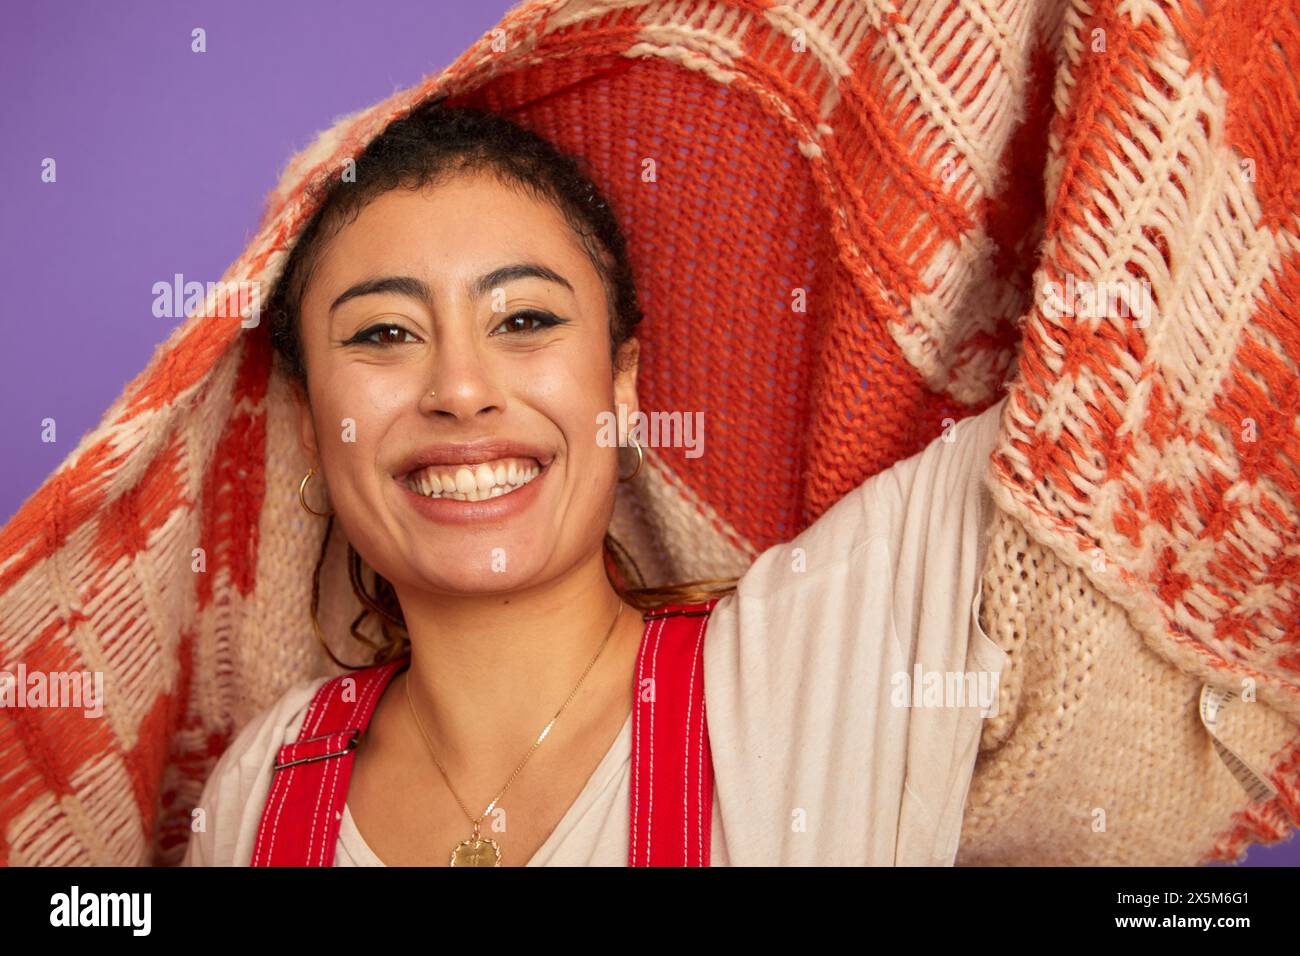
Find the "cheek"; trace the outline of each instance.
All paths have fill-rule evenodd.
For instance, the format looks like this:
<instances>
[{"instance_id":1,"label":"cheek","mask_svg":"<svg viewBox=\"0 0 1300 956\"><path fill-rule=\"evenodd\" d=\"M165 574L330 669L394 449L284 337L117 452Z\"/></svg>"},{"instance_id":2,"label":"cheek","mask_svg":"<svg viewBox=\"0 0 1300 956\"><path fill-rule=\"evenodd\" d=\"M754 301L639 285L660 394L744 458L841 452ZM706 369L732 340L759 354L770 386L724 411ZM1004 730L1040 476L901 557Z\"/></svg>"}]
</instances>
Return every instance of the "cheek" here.
<instances>
[{"instance_id":1,"label":"cheek","mask_svg":"<svg viewBox=\"0 0 1300 956\"><path fill-rule=\"evenodd\" d=\"M382 439L398 411L399 398L404 392L385 376L355 367L319 379L319 384L313 395L313 415L320 455L341 494L357 495L362 492L355 486L376 469L376 462L383 460L380 454Z\"/></svg>"},{"instance_id":2,"label":"cheek","mask_svg":"<svg viewBox=\"0 0 1300 956\"><path fill-rule=\"evenodd\" d=\"M610 454L610 449L601 447L597 441L602 413L615 411L612 379L607 368L603 368L598 356L585 356L577 361L573 355L557 356L552 361L537 364L517 393L526 402L539 410L557 426L563 436L566 454L582 463L585 469L596 471L595 463Z\"/></svg>"}]
</instances>

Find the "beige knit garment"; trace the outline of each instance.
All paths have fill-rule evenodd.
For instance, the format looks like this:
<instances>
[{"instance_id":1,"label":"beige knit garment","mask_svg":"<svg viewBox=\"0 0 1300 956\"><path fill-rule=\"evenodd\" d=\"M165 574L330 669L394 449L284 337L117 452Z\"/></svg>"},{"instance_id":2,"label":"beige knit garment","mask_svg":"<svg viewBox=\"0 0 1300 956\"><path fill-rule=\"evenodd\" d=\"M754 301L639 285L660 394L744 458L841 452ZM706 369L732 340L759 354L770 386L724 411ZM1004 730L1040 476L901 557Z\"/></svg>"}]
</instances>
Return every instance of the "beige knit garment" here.
<instances>
[{"instance_id":1,"label":"beige knit garment","mask_svg":"<svg viewBox=\"0 0 1300 956\"><path fill-rule=\"evenodd\" d=\"M1024 527L999 509L993 520L983 586L982 623L989 636L1010 653L997 715L986 722L962 833L958 865L1193 865L1205 862L1204 837L1210 821L1223 831L1235 827L1245 794L1216 752L1197 714L1202 681L1179 670L1149 650L1121 607L1102 595L1079 568L1067 565L1025 533ZM1274 767L1300 740L1295 724L1265 704L1233 701L1221 721L1221 737L1235 752L1261 770ZM1242 813L1282 837L1292 826L1273 804ZM1231 857L1244 829L1220 849ZM1046 699L1060 702L1057 708L1042 706Z\"/></svg>"},{"instance_id":2,"label":"beige knit garment","mask_svg":"<svg viewBox=\"0 0 1300 956\"><path fill-rule=\"evenodd\" d=\"M992 508L984 481L1002 402L954 425L924 449L862 483L789 544L768 548L712 613L705 640L705 696L715 778L711 865L950 865L954 859L983 717L979 699L938 696L926 675L942 675L943 685L996 700L996 680L1007 659L978 626L979 575ZM205 830L191 837L185 865L248 865L279 746L296 738L313 693L328 677L299 683L245 727L221 757L201 796ZM567 813L527 865L626 865L628 855L631 716ZM334 865L383 865L345 813Z\"/></svg>"}]
</instances>

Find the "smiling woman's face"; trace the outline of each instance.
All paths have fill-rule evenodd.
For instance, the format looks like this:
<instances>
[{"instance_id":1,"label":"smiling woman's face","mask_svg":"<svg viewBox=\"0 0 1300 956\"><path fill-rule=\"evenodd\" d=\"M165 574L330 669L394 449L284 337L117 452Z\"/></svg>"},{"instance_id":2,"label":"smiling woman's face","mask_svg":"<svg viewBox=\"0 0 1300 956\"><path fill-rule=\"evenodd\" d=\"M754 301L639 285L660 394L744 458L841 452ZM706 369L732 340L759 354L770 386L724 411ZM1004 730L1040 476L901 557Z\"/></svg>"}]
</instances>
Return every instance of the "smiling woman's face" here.
<instances>
[{"instance_id":1,"label":"smiling woman's face","mask_svg":"<svg viewBox=\"0 0 1300 956\"><path fill-rule=\"evenodd\" d=\"M625 403L629 415L636 410L635 369L613 375L606 290L581 241L556 208L483 173L463 174L424 191L396 189L372 201L323 248L302 298L300 328L311 406L299 403L302 443L324 477L329 502L355 549L393 585L437 592L490 593L540 584L598 553L611 515L618 468L617 449L597 444L599 414ZM426 496L434 487L429 471L407 478L414 458L438 446L491 439L522 443L519 455L487 449L504 469L455 466L478 459L460 449L441 449L448 463L432 472L459 480L462 498L467 475L506 477L506 487L478 503ZM526 484L530 456L547 466ZM312 490L314 507L321 508L320 485Z\"/></svg>"}]
</instances>

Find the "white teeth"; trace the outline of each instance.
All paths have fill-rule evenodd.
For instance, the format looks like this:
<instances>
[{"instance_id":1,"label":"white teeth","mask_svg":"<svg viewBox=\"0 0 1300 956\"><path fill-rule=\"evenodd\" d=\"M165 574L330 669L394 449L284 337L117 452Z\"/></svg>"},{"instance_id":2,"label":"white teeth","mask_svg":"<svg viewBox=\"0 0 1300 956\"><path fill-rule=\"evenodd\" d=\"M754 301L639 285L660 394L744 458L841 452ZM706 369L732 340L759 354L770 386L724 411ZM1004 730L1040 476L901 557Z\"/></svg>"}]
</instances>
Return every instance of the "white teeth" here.
<instances>
[{"instance_id":1,"label":"white teeth","mask_svg":"<svg viewBox=\"0 0 1300 956\"><path fill-rule=\"evenodd\" d=\"M494 466L484 463L472 467L464 466L458 467L453 475L445 470L440 477L436 469L431 469L407 479L407 485L414 491L427 497L439 498L443 497L470 502L484 500L508 494L534 479L542 470L534 463L526 463L511 459Z\"/></svg>"}]
</instances>

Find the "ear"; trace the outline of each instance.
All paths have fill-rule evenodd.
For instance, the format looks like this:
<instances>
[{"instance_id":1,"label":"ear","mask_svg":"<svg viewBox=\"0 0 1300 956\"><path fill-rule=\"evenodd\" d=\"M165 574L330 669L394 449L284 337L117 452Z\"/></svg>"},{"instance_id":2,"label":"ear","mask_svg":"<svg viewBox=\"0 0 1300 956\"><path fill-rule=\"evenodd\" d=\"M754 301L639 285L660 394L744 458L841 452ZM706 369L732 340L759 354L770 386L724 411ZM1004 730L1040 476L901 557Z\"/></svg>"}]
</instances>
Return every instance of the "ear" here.
<instances>
[{"instance_id":1,"label":"ear","mask_svg":"<svg viewBox=\"0 0 1300 956\"><path fill-rule=\"evenodd\" d=\"M309 461L319 468L319 459L314 422L312 416L310 403L305 384L295 380L291 384L291 394L298 414L299 434L300 445Z\"/></svg>"},{"instance_id":2,"label":"ear","mask_svg":"<svg viewBox=\"0 0 1300 956\"><path fill-rule=\"evenodd\" d=\"M634 335L620 347L615 368L614 388L616 405L621 404L626 406L629 418L640 409L636 390L637 374L639 366L639 341Z\"/></svg>"}]
</instances>

